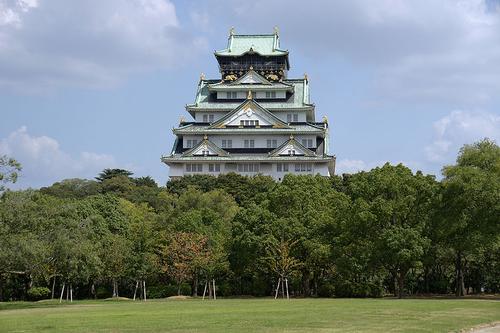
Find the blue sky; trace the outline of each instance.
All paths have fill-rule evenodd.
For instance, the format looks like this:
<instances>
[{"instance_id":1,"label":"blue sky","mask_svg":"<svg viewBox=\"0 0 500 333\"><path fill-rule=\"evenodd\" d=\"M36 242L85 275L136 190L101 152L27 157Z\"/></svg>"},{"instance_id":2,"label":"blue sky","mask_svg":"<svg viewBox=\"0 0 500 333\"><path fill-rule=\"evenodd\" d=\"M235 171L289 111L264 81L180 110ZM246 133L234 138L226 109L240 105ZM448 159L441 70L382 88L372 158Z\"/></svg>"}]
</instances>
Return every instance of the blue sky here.
<instances>
[{"instance_id":1,"label":"blue sky","mask_svg":"<svg viewBox=\"0 0 500 333\"><path fill-rule=\"evenodd\" d=\"M402 162L414 169L438 175L443 165L453 163L459 147L485 137L500 141L500 9L496 1L471 0L467 1L429 0L414 1L382 0L320 1L270 0L240 1L95 0L83 1L51 0L0 0L0 154L7 154L19 159L25 168L16 188L44 186L65 178L92 178L105 167L130 168L137 176L152 175L162 186L167 180L168 168L160 162L160 155L169 153L174 139L171 130L182 116L189 118L183 106L193 101L200 72L211 78L219 78L213 50L225 48L229 28L233 26L237 33L272 33L274 25L279 27L282 48L290 50L291 77L302 77L305 71L310 79L317 117L328 116L331 130L331 152L337 156L338 173L369 169L387 161L394 163Z\"/></svg>"}]
</instances>

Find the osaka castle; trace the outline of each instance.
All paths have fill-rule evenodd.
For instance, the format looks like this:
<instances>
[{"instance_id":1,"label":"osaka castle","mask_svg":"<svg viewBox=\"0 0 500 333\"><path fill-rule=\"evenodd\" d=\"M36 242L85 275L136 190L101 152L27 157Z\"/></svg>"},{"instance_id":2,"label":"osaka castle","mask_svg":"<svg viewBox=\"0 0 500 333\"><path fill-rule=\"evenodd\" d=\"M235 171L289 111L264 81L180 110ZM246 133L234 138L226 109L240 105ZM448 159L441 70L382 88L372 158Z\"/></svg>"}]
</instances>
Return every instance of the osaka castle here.
<instances>
[{"instance_id":1,"label":"osaka castle","mask_svg":"<svg viewBox=\"0 0 500 333\"><path fill-rule=\"evenodd\" d=\"M315 116L315 106L310 99L309 81L307 75L301 78L288 78L288 72L290 68L289 52L281 48L277 28L273 34L247 35L235 34L231 28L226 48L214 53L219 65L220 78L206 79L202 73L198 84L194 103L186 105L186 110L192 118L189 122L182 118L177 128L172 129L176 137L170 156L162 156L162 161L169 166L169 175L172 180L185 175L202 174L218 175L232 172L244 175L253 175L260 174L272 176L275 180L281 180L286 173L301 174L317 174L325 176L333 175L335 167L335 157L328 154L329 144L328 122L325 116L319 123Z\"/></svg>"}]
</instances>

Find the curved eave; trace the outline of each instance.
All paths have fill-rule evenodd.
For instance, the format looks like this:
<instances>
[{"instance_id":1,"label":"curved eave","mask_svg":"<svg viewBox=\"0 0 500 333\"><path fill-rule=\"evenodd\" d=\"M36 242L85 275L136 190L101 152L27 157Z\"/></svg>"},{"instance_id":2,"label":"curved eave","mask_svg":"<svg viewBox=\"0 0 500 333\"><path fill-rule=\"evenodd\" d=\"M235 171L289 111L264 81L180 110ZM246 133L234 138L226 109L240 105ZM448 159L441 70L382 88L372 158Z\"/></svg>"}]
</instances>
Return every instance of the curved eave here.
<instances>
[{"instance_id":1,"label":"curved eave","mask_svg":"<svg viewBox=\"0 0 500 333\"><path fill-rule=\"evenodd\" d=\"M290 51L286 50L276 49L271 53L262 53L258 51L249 49L239 53L234 53L227 49L226 49L218 51L214 51L214 55L217 57L237 57L242 56L248 54L256 54L262 56L268 57L269 56L288 56Z\"/></svg>"},{"instance_id":2,"label":"curved eave","mask_svg":"<svg viewBox=\"0 0 500 333\"><path fill-rule=\"evenodd\" d=\"M207 161L214 161L237 162L281 162L288 161L286 162L295 161L311 161L331 163L335 161L335 156L276 156L278 157L266 156L238 155L233 154L233 155L221 157L219 156L204 156L182 157L178 155L164 156L160 157L162 162L168 164L182 163L192 161L202 162Z\"/></svg>"},{"instance_id":3,"label":"curved eave","mask_svg":"<svg viewBox=\"0 0 500 333\"><path fill-rule=\"evenodd\" d=\"M294 92L294 86L287 86L265 85L218 85L218 86L214 85L212 86L208 86L208 90L211 92L224 91L247 91L251 89L253 91L267 91L271 90L276 91L287 91Z\"/></svg>"},{"instance_id":4,"label":"curved eave","mask_svg":"<svg viewBox=\"0 0 500 333\"><path fill-rule=\"evenodd\" d=\"M324 137L326 132L324 129L302 130L296 130L292 128L263 128L259 129L249 128L217 128L213 129L201 129L194 131L179 129L173 129L173 134L178 135L201 135L205 134L209 135L214 134L242 134L240 135L249 134L309 134L313 134L320 135Z\"/></svg>"},{"instance_id":5,"label":"curved eave","mask_svg":"<svg viewBox=\"0 0 500 333\"><path fill-rule=\"evenodd\" d=\"M287 70L290 70L289 52L286 50L274 50L280 52L278 53L266 54L260 53L257 51L252 50L248 50L244 52L238 54L230 52L226 50L222 50L220 51L215 51L214 54L216 58L223 57L232 58L239 57L243 56L247 54L256 54L260 56L266 57L279 56L283 56L285 57Z\"/></svg>"}]
</instances>

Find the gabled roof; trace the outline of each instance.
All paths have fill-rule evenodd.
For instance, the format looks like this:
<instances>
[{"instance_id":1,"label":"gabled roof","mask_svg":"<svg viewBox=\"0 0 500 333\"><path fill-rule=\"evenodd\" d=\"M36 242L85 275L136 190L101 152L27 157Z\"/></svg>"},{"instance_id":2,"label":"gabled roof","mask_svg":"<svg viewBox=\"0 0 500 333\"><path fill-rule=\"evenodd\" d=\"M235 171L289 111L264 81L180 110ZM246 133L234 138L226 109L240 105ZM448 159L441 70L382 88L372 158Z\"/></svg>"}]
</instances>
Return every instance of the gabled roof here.
<instances>
[{"instance_id":1,"label":"gabled roof","mask_svg":"<svg viewBox=\"0 0 500 333\"><path fill-rule=\"evenodd\" d=\"M228 82L222 81L212 84L208 84L208 88L210 91L229 90L233 91L244 90L260 91L261 90L267 91L272 90L278 90L293 91L295 87L291 84L283 82L272 82L267 79L257 72L251 68L240 78L233 82Z\"/></svg>"},{"instance_id":2,"label":"gabled roof","mask_svg":"<svg viewBox=\"0 0 500 333\"><path fill-rule=\"evenodd\" d=\"M200 80L196 95L195 103L186 105L186 110L194 116L194 112L198 110L222 111L227 112L237 107L241 104L241 100L218 100L211 95L211 90L241 90L245 86L241 85L237 89L230 85L219 80ZM314 121L313 111L314 105L310 103L308 79L287 79L282 82L273 83L273 86L280 86L283 84L290 85L293 92L286 100L274 101L259 100L259 103L267 109L279 110L284 109L288 110L298 108L310 110L310 116L307 121ZM248 85L249 90L255 91L260 90L259 85ZM269 87L267 90L271 89L271 86L261 86L264 87Z\"/></svg>"},{"instance_id":3,"label":"gabled roof","mask_svg":"<svg viewBox=\"0 0 500 333\"><path fill-rule=\"evenodd\" d=\"M284 56L288 55L288 51L280 49L278 33L257 35L235 35L232 30L228 39L228 44L226 49L214 52L215 56L240 56L248 53L252 54L253 53L265 56L278 56L282 55Z\"/></svg>"},{"instance_id":4,"label":"gabled roof","mask_svg":"<svg viewBox=\"0 0 500 333\"><path fill-rule=\"evenodd\" d=\"M272 83L261 75L254 71L252 67L250 67L250 69L241 77L235 81L229 84L231 85L252 84L272 85Z\"/></svg>"},{"instance_id":5,"label":"gabled roof","mask_svg":"<svg viewBox=\"0 0 500 333\"><path fill-rule=\"evenodd\" d=\"M248 134L288 134L293 133L294 135L305 134L314 134L322 137L326 134L326 130L324 127L314 124L309 123L297 124L290 124L290 128L268 128L270 127L255 128L257 127L243 128L236 127L232 128L211 128L211 126L207 124L193 123L185 123L184 125L173 129L173 133L177 135L200 135L231 134L243 135Z\"/></svg>"},{"instance_id":6,"label":"gabled roof","mask_svg":"<svg viewBox=\"0 0 500 333\"><path fill-rule=\"evenodd\" d=\"M294 152L292 156L305 156L312 157L316 156L316 153L310 150L295 140L291 135L289 140L285 142L274 150L269 152L269 156L277 157L278 156L290 156L289 150L293 150Z\"/></svg>"},{"instance_id":7,"label":"gabled roof","mask_svg":"<svg viewBox=\"0 0 500 333\"><path fill-rule=\"evenodd\" d=\"M259 125L271 126L274 128L290 128L288 124L283 121L267 110L254 100L249 98L237 107L209 127L210 128L224 128L227 126L238 126L241 120L259 120Z\"/></svg>"},{"instance_id":8,"label":"gabled roof","mask_svg":"<svg viewBox=\"0 0 500 333\"><path fill-rule=\"evenodd\" d=\"M183 157L198 156L215 156L224 157L229 155L229 153L216 145L212 142L208 140L207 136L205 136L204 140L194 147L188 150L182 154ZM208 155L205 155L204 151L208 151Z\"/></svg>"}]
</instances>

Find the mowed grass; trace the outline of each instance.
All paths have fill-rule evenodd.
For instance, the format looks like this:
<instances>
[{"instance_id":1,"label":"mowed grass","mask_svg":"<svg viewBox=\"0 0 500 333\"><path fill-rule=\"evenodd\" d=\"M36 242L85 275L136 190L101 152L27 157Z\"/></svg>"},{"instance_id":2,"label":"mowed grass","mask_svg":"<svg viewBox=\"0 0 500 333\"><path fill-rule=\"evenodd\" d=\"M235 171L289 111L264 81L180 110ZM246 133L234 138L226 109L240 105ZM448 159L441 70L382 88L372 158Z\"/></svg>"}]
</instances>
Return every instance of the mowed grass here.
<instances>
[{"instance_id":1,"label":"mowed grass","mask_svg":"<svg viewBox=\"0 0 500 333\"><path fill-rule=\"evenodd\" d=\"M500 320L500 302L495 300L447 299L308 299L277 300L264 298L258 299L181 300L153 300L146 302L134 301L80 301L60 305L56 302L19 303L0 303L0 332L450 332Z\"/></svg>"}]
</instances>

